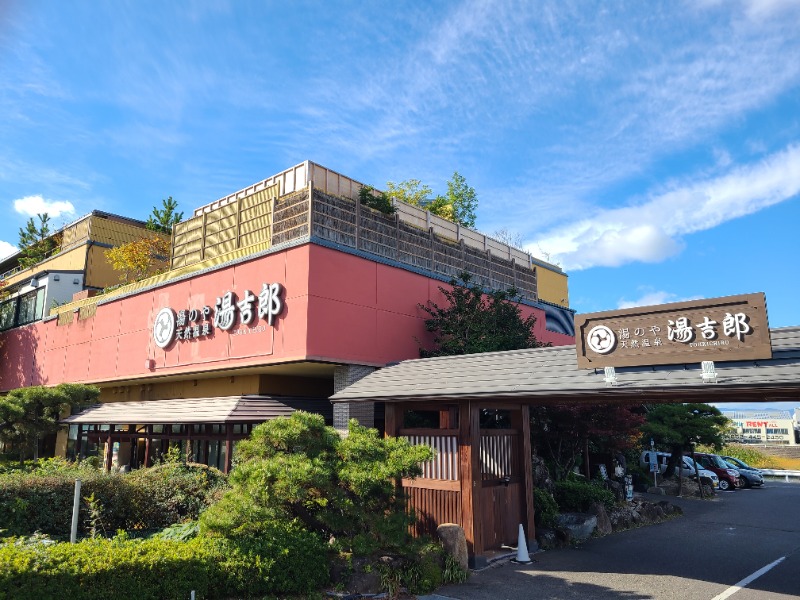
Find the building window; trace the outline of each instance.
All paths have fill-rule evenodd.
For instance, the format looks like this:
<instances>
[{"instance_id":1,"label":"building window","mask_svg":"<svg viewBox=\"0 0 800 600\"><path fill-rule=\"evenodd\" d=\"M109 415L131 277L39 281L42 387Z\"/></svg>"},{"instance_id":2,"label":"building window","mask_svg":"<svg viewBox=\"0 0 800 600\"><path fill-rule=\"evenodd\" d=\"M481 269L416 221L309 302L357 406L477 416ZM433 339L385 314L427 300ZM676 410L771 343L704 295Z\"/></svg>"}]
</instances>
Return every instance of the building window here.
<instances>
[{"instance_id":1,"label":"building window","mask_svg":"<svg viewBox=\"0 0 800 600\"><path fill-rule=\"evenodd\" d=\"M44 308L45 286L6 301L0 304L0 330L5 330L10 328L27 324L42 319Z\"/></svg>"}]
</instances>

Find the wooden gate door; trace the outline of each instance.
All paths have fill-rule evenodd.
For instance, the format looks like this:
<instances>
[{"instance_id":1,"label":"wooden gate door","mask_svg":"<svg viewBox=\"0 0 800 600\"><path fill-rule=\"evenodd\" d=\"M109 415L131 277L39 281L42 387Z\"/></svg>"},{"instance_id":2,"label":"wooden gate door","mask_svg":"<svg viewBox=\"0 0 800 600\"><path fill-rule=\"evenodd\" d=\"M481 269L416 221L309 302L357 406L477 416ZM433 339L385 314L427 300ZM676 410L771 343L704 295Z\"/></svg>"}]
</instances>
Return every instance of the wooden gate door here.
<instances>
[{"instance_id":1,"label":"wooden gate door","mask_svg":"<svg viewBox=\"0 0 800 600\"><path fill-rule=\"evenodd\" d=\"M481 429L480 436L481 494L479 523L481 528L485 550L495 550L505 546L516 546L518 538L518 525L525 522L525 478L522 471L523 465L522 454L521 431L509 429Z\"/></svg>"}]
</instances>

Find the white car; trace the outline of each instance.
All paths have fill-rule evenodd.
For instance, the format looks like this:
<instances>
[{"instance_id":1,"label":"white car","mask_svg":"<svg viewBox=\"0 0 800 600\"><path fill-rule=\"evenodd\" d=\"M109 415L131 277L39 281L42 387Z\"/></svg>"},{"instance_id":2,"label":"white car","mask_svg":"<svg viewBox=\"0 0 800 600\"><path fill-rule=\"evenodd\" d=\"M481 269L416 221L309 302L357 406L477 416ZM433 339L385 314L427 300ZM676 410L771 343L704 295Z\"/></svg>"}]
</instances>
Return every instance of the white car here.
<instances>
[{"instance_id":1,"label":"white car","mask_svg":"<svg viewBox=\"0 0 800 600\"><path fill-rule=\"evenodd\" d=\"M696 478L698 470L692 458L684 455L680 468L680 473L682 477ZM711 485L715 490L719 488L719 478L715 473L703 468L698 462L700 480L705 484ZM659 466L659 474L663 474L666 470L670 457L670 453L664 452L655 452L657 462ZM640 456L640 465L650 471L650 456L652 453L648 451L644 451Z\"/></svg>"}]
</instances>

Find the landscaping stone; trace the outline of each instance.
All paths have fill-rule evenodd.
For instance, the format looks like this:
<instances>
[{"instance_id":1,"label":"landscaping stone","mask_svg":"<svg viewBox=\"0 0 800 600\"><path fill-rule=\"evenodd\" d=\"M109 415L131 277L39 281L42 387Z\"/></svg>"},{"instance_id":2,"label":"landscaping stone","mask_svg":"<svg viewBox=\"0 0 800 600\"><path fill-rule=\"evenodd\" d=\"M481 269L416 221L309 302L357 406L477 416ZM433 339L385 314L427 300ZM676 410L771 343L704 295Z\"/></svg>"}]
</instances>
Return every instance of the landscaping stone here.
<instances>
[{"instance_id":1,"label":"landscaping stone","mask_svg":"<svg viewBox=\"0 0 800 600\"><path fill-rule=\"evenodd\" d=\"M583 513L563 513L557 517L557 521L559 528L569 531L572 538L576 541L584 541L589 538L597 526L597 516Z\"/></svg>"},{"instance_id":2,"label":"landscaping stone","mask_svg":"<svg viewBox=\"0 0 800 600\"><path fill-rule=\"evenodd\" d=\"M593 503L589 510L589 514L594 515L597 519L597 527L596 531L601 535L607 535L613 532L612 525L608 514L603 503Z\"/></svg>"},{"instance_id":3,"label":"landscaping stone","mask_svg":"<svg viewBox=\"0 0 800 600\"><path fill-rule=\"evenodd\" d=\"M366 558L353 559L353 572L346 586L348 591L353 594L374 594L382 591L381 586L380 575L376 565Z\"/></svg>"},{"instance_id":4,"label":"landscaping stone","mask_svg":"<svg viewBox=\"0 0 800 600\"><path fill-rule=\"evenodd\" d=\"M647 493L651 494L660 495L666 495L666 490L662 487L656 486L652 486L647 489Z\"/></svg>"},{"instance_id":5,"label":"landscaping stone","mask_svg":"<svg viewBox=\"0 0 800 600\"><path fill-rule=\"evenodd\" d=\"M605 482L606 488L610 490L614 495L616 501L620 502L625 500L625 493L624 484L621 483L615 480L610 479Z\"/></svg>"},{"instance_id":6,"label":"landscaping stone","mask_svg":"<svg viewBox=\"0 0 800 600\"><path fill-rule=\"evenodd\" d=\"M443 545L446 552L452 556L466 572L468 569L468 555L467 546L464 529L456 524L450 523L446 523L437 526L437 534Z\"/></svg>"},{"instance_id":7,"label":"landscaping stone","mask_svg":"<svg viewBox=\"0 0 800 600\"><path fill-rule=\"evenodd\" d=\"M540 548L544 550L552 550L566 547L572 544L572 535L570 531L566 529L558 527L554 528L544 527L540 527L536 529L536 540Z\"/></svg>"}]
</instances>

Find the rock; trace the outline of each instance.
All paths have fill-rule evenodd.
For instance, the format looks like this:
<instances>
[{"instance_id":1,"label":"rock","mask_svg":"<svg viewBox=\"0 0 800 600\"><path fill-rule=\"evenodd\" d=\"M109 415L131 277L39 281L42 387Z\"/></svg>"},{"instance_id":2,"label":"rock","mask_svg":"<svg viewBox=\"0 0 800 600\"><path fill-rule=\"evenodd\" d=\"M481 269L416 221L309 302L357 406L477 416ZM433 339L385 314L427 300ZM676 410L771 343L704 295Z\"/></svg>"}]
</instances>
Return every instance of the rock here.
<instances>
[{"instance_id":1,"label":"rock","mask_svg":"<svg viewBox=\"0 0 800 600\"><path fill-rule=\"evenodd\" d=\"M468 571L468 558L467 545L465 535L463 528L456 524L450 523L445 523L437 526L437 534L443 545L445 551L455 559L464 571Z\"/></svg>"},{"instance_id":2,"label":"rock","mask_svg":"<svg viewBox=\"0 0 800 600\"><path fill-rule=\"evenodd\" d=\"M631 514L631 506L615 506L608 515L608 520L611 521L611 527L614 531L618 531L622 529L627 529L630 527L633 520Z\"/></svg>"},{"instance_id":3,"label":"rock","mask_svg":"<svg viewBox=\"0 0 800 600\"><path fill-rule=\"evenodd\" d=\"M348 591L354 594L374 594L382 591L380 578L380 574L376 565L372 564L369 559L362 558L353 560L353 572L346 586Z\"/></svg>"},{"instance_id":4,"label":"rock","mask_svg":"<svg viewBox=\"0 0 800 600\"><path fill-rule=\"evenodd\" d=\"M582 513L563 513L557 517L557 521L559 528L569 531L572 537L576 541L584 541L589 538L597 526L597 517L594 515L590 515Z\"/></svg>"},{"instance_id":5,"label":"rock","mask_svg":"<svg viewBox=\"0 0 800 600\"><path fill-rule=\"evenodd\" d=\"M597 532L601 535L607 535L613 532L612 525L608 514L603 503L593 503L588 512L597 518Z\"/></svg>"},{"instance_id":6,"label":"rock","mask_svg":"<svg viewBox=\"0 0 800 600\"><path fill-rule=\"evenodd\" d=\"M614 495L616 501L620 502L625 500L625 491L623 483L614 480L610 479L605 482L606 488L610 490Z\"/></svg>"},{"instance_id":7,"label":"rock","mask_svg":"<svg viewBox=\"0 0 800 600\"><path fill-rule=\"evenodd\" d=\"M639 509L639 513L643 524L648 524L658 522L663 520L664 514L662 509L657 505L647 502L643 502Z\"/></svg>"},{"instance_id":8,"label":"rock","mask_svg":"<svg viewBox=\"0 0 800 600\"><path fill-rule=\"evenodd\" d=\"M657 503L662 510L665 516L678 515L684 514L682 510L679 506L674 505L668 501L664 500Z\"/></svg>"},{"instance_id":9,"label":"rock","mask_svg":"<svg viewBox=\"0 0 800 600\"><path fill-rule=\"evenodd\" d=\"M554 529L545 527L537 527L535 531L536 535L536 540L540 548L547 550L555 549L559 547L557 534Z\"/></svg>"},{"instance_id":10,"label":"rock","mask_svg":"<svg viewBox=\"0 0 800 600\"><path fill-rule=\"evenodd\" d=\"M647 489L647 493L651 494L660 495L665 495L666 493L665 489L661 488L663 487L652 486Z\"/></svg>"}]
</instances>

